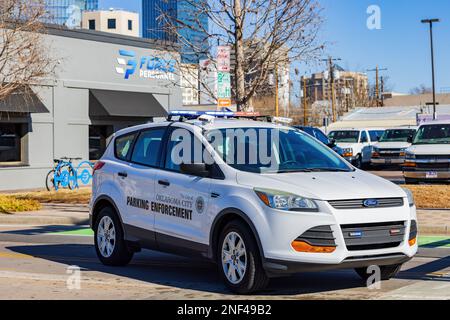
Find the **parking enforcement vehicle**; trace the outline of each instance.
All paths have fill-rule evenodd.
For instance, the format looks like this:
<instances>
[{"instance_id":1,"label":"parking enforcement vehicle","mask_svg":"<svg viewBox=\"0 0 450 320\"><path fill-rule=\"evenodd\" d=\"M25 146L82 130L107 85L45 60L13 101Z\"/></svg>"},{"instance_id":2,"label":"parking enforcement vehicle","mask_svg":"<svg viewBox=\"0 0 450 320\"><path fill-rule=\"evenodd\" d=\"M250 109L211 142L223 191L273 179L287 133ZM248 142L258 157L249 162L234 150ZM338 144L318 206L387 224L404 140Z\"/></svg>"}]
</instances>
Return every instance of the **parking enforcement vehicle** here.
<instances>
[{"instance_id":1,"label":"parking enforcement vehicle","mask_svg":"<svg viewBox=\"0 0 450 320\"><path fill-rule=\"evenodd\" d=\"M413 127L400 127L398 128L394 128L388 129L383 133L378 142L374 144L372 152L371 164L374 165L392 165L390 164L400 165L404 163L406 149L411 146L411 141L417 129Z\"/></svg>"},{"instance_id":2,"label":"parking enforcement vehicle","mask_svg":"<svg viewBox=\"0 0 450 320\"><path fill-rule=\"evenodd\" d=\"M100 261L107 265L127 265L138 250L149 249L209 259L217 263L219 271L227 286L233 291L244 294L265 288L270 278L289 275L305 271L314 271L341 268L353 268L364 279L368 279L367 266L379 265L381 279L388 279L396 275L402 265L414 256L417 250L417 235L416 210L411 193L385 180L355 168L319 141L292 127L265 122L245 120L226 120L202 116L198 119L186 121L167 121L142 125L121 130L115 134L103 157L95 165L90 208L90 221L95 234L95 248Z\"/></svg>"},{"instance_id":3,"label":"parking enforcement vehicle","mask_svg":"<svg viewBox=\"0 0 450 320\"><path fill-rule=\"evenodd\" d=\"M414 184L420 182L450 182L450 121L433 121L421 125L418 129L412 143L411 147L406 150L406 156L404 166L404 176L406 184Z\"/></svg>"},{"instance_id":4,"label":"parking enforcement vehicle","mask_svg":"<svg viewBox=\"0 0 450 320\"><path fill-rule=\"evenodd\" d=\"M335 140L338 146L343 149L343 157L358 168L360 168L367 164L370 164L372 153L372 145L376 143L378 135L381 134L381 130L374 130L371 132L365 129L340 129L331 131L329 134L330 139Z\"/></svg>"}]
</instances>

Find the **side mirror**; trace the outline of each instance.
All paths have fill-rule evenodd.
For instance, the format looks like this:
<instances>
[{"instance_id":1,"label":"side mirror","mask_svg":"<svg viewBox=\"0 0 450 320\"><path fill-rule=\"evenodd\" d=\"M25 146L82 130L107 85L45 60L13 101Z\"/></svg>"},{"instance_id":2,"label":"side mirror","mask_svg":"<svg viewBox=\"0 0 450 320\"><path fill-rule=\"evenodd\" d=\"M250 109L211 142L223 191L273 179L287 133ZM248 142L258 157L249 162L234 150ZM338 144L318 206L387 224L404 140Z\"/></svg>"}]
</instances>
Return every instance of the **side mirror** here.
<instances>
[{"instance_id":1,"label":"side mirror","mask_svg":"<svg viewBox=\"0 0 450 320\"><path fill-rule=\"evenodd\" d=\"M413 135L409 135L407 141L408 143L412 143L413 141Z\"/></svg>"},{"instance_id":2,"label":"side mirror","mask_svg":"<svg viewBox=\"0 0 450 320\"><path fill-rule=\"evenodd\" d=\"M202 163L193 163L185 164L187 163L183 163L180 165L180 169L181 173L200 177L208 177L210 176L210 172L206 164Z\"/></svg>"},{"instance_id":3,"label":"side mirror","mask_svg":"<svg viewBox=\"0 0 450 320\"><path fill-rule=\"evenodd\" d=\"M334 148L336 145L336 140L334 139L330 139L328 145L329 148Z\"/></svg>"}]
</instances>

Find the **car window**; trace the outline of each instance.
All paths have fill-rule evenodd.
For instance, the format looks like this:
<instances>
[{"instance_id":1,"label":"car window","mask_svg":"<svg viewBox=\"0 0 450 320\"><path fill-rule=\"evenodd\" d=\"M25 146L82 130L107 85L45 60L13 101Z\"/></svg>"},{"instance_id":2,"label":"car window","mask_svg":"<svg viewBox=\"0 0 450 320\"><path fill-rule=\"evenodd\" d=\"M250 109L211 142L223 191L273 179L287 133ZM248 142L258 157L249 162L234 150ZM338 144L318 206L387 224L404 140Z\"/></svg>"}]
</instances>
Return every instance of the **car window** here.
<instances>
[{"instance_id":1,"label":"car window","mask_svg":"<svg viewBox=\"0 0 450 320\"><path fill-rule=\"evenodd\" d=\"M185 129L177 128L172 132L167 144L167 150L165 160L165 169L177 172L180 172L180 163L202 163L203 161L202 157L204 149L204 147L201 142L201 141L194 137L193 133ZM197 150L202 150L199 152L194 152ZM188 152L189 154L184 153Z\"/></svg>"},{"instance_id":2,"label":"car window","mask_svg":"<svg viewBox=\"0 0 450 320\"><path fill-rule=\"evenodd\" d=\"M155 128L141 132L136 142L131 159L132 162L143 165L154 167L158 166L158 158L161 150L162 140L165 132L165 128Z\"/></svg>"},{"instance_id":3,"label":"car window","mask_svg":"<svg viewBox=\"0 0 450 320\"><path fill-rule=\"evenodd\" d=\"M362 131L361 133L360 142L363 143L364 143L368 142L368 137L366 131Z\"/></svg>"},{"instance_id":4,"label":"car window","mask_svg":"<svg viewBox=\"0 0 450 320\"><path fill-rule=\"evenodd\" d=\"M329 143L329 139L328 138L322 131L318 129L314 129L315 137L320 141L325 144L327 144Z\"/></svg>"},{"instance_id":5,"label":"car window","mask_svg":"<svg viewBox=\"0 0 450 320\"><path fill-rule=\"evenodd\" d=\"M343 131L334 131L330 132L329 137L339 143L357 143L359 138L360 133L361 132L357 131L341 130Z\"/></svg>"},{"instance_id":6,"label":"car window","mask_svg":"<svg viewBox=\"0 0 450 320\"><path fill-rule=\"evenodd\" d=\"M414 136L415 132L415 129L389 129L384 132L379 141L382 142L407 142L410 136Z\"/></svg>"},{"instance_id":7,"label":"car window","mask_svg":"<svg viewBox=\"0 0 450 320\"><path fill-rule=\"evenodd\" d=\"M421 126L418 131L414 139L413 144L450 144L450 124L437 124L433 125L429 125Z\"/></svg>"},{"instance_id":8,"label":"car window","mask_svg":"<svg viewBox=\"0 0 450 320\"><path fill-rule=\"evenodd\" d=\"M378 141L383 134L384 132L384 130L369 130L369 132L370 138L372 142Z\"/></svg>"},{"instance_id":9,"label":"car window","mask_svg":"<svg viewBox=\"0 0 450 320\"><path fill-rule=\"evenodd\" d=\"M133 134L129 134L118 137L115 141L115 155L118 159L126 161L131 151L131 148L134 140L136 136L136 133L131 133Z\"/></svg>"}]
</instances>

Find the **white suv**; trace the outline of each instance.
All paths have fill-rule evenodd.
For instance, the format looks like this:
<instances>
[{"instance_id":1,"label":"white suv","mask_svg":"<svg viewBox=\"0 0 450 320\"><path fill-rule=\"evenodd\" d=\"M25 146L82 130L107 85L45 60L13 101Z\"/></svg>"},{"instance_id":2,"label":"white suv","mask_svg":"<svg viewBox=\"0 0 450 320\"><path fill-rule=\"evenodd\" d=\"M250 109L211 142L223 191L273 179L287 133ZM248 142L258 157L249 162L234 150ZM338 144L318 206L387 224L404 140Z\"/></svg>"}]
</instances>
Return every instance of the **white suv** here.
<instances>
[{"instance_id":1,"label":"white suv","mask_svg":"<svg viewBox=\"0 0 450 320\"><path fill-rule=\"evenodd\" d=\"M109 265L126 265L141 248L201 257L217 262L224 281L231 290L242 294L265 288L269 278L306 271L353 267L362 278L367 279L367 266L380 265L381 279L389 279L400 270L401 265L413 257L417 250L416 210L411 194L390 182L354 168L327 147L308 135L294 128L265 122L240 120L203 119L154 123L125 129L116 133L101 160L96 163L93 181L93 191L90 207L91 226L95 232L95 248L102 263ZM268 146L268 153L264 155L263 146ZM196 159L200 149L203 159Z\"/></svg>"},{"instance_id":2,"label":"white suv","mask_svg":"<svg viewBox=\"0 0 450 320\"><path fill-rule=\"evenodd\" d=\"M384 129L373 129L369 130L363 129L340 129L338 130L334 130L329 133L329 137L336 142L339 147L343 149L343 157L348 161L357 167L360 168L369 163L370 165L372 153L372 146L376 143L383 133Z\"/></svg>"}]
</instances>

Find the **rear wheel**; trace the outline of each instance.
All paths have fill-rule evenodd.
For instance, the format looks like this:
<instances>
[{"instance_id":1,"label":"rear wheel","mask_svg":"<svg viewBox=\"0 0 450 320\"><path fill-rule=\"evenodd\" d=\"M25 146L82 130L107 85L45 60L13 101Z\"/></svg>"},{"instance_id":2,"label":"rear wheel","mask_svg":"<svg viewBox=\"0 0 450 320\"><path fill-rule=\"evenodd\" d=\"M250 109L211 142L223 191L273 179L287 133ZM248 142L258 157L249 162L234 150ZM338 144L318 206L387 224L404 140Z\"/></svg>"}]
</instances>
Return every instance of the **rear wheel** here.
<instances>
[{"instance_id":1,"label":"rear wheel","mask_svg":"<svg viewBox=\"0 0 450 320\"><path fill-rule=\"evenodd\" d=\"M388 280L396 276L400 271L402 264L394 264L396 265L379 266L380 270L380 280ZM364 267L362 268L356 268L355 270L358 275L365 281L374 273L367 273L368 267Z\"/></svg>"},{"instance_id":2,"label":"rear wheel","mask_svg":"<svg viewBox=\"0 0 450 320\"><path fill-rule=\"evenodd\" d=\"M238 219L227 224L221 233L219 240L217 256L220 272L223 279L228 288L232 291L241 294L246 294L261 290L267 286L269 279L263 269L258 247L254 238L246 225Z\"/></svg>"},{"instance_id":3,"label":"rear wheel","mask_svg":"<svg viewBox=\"0 0 450 320\"><path fill-rule=\"evenodd\" d=\"M120 222L114 210L110 207L104 207L99 213L94 229L95 234L94 237L96 253L101 262L106 265L117 266L123 266L128 264L131 260L133 256L133 251L130 250L126 244Z\"/></svg>"}]
</instances>

